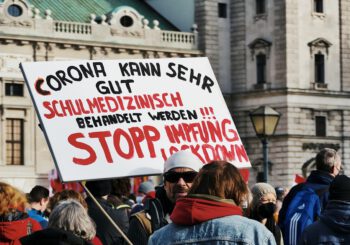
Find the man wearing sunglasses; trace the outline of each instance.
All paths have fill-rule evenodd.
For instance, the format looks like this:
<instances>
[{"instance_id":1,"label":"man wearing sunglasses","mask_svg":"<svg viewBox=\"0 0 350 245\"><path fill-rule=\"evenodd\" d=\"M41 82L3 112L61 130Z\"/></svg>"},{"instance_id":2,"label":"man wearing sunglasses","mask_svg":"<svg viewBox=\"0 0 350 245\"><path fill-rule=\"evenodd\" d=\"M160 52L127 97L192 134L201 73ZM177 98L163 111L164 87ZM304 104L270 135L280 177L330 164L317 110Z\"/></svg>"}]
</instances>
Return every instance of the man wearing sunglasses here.
<instances>
[{"instance_id":1,"label":"man wearing sunglasses","mask_svg":"<svg viewBox=\"0 0 350 245\"><path fill-rule=\"evenodd\" d=\"M186 196L191 186L193 181L203 164L200 159L189 150L183 150L175 153L167 159L164 165L164 185L156 189L156 198L147 200L144 210L135 214L130 217L130 224L128 234L129 238L133 244L141 244L139 245L147 244L149 236L156 230L164 226L170 222L169 218L175 205L176 199L182 197Z\"/></svg>"}]
</instances>

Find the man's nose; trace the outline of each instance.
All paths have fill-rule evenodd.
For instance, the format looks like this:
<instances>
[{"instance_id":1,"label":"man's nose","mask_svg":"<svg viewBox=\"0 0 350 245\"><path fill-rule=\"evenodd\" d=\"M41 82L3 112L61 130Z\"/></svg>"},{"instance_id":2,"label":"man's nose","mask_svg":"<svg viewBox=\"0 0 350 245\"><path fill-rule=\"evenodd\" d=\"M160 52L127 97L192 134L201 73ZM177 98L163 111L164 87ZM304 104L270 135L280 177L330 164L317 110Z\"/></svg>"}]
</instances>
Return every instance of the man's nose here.
<instances>
[{"instance_id":1,"label":"man's nose","mask_svg":"<svg viewBox=\"0 0 350 245\"><path fill-rule=\"evenodd\" d=\"M177 184L182 185L186 185L186 183L182 177L180 177L177 183Z\"/></svg>"}]
</instances>

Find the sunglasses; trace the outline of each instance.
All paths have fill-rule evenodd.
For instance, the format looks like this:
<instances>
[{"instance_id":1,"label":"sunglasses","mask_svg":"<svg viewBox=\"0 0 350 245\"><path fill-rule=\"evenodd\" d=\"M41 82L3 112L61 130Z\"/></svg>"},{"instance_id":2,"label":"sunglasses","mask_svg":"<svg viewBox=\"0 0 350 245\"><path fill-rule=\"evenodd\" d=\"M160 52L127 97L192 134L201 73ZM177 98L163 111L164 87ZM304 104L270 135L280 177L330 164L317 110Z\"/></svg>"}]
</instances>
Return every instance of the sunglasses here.
<instances>
[{"instance_id":1,"label":"sunglasses","mask_svg":"<svg viewBox=\"0 0 350 245\"><path fill-rule=\"evenodd\" d=\"M181 177L185 182L189 183L192 183L194 179L197 175L198 173L194 171L182 172L177 172L172 171L165 173L164 176L165 181L167 181L171 183L177 183Z\"/></svg>"}]
</instances>

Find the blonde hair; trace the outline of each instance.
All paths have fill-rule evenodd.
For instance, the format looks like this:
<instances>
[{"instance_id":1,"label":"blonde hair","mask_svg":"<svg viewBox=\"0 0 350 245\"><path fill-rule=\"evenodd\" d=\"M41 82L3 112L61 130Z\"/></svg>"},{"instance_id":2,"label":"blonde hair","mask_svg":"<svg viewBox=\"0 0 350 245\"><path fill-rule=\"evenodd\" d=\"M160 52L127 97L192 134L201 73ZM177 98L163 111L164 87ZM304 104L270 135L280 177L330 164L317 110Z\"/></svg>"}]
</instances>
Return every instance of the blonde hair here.
<instances>
[{"instance_id":1,"label":"blonde hair","mask_svg":"<svg viewBox=\"0 0 350 245\"><path fill-rule=\"evenodd\" d=\"M0 215L8 214L9 213L16 210L24 212L27 204L28 204L27 199L24 193L20 191L16 188L6 183L2 182L0 182Z\"/></svg>"},{"instance_id":2,"label":"blonde hair","mask_svg":"<svg viewBox=\"0 0 350 245\"><path fill-rule=\"evenodd\" d=\"M95 224L89 216L86 209L76 200L72 199L68 199L60 202L55 206L51 213L49 217L49 222L48 227L61 229L67 231L69 231L82 238L86 240L91 240L95 237L96 233Z\"/></svg>"}]
</instances>

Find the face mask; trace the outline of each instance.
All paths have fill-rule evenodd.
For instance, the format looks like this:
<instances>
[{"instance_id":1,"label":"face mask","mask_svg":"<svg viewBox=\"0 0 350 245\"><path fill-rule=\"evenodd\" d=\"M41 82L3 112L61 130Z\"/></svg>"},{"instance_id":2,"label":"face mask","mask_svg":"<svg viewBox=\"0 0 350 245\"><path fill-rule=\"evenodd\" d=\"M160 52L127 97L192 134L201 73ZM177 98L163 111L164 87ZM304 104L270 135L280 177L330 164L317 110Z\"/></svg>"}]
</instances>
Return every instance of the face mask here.
<instances>
[{"instance_id":1,"label":"face mask","mask_svg":"<svg viewBox=\"0 0 350 245\"><path fill-rule=\"evenodd\" d=\"M261 204L258 208L258 214L260 218L265 219L263 218L268 218L273 217L274 211L275 213L276 205L274 203L268 202L270 203Z\"/></svg>"}]
</instances>

